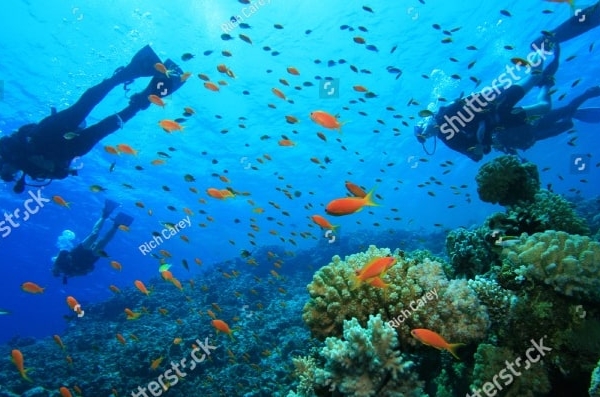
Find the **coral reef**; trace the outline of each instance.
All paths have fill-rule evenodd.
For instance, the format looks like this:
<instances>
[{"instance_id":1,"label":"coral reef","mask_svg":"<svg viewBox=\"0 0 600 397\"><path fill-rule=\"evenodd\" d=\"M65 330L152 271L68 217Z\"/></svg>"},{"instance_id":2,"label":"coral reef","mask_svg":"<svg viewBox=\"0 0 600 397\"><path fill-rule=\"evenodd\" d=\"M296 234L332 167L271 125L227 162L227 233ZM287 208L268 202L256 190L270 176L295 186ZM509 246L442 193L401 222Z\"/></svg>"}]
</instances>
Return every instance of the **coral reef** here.
<instances>
[{"instance_id":1,"label":"coral reef","mask_svg":"<svg viewBox=\"0 0 600 397\"><path fill-rule=\"evenodd\" d=\"M446 251L450 261L452 272L449 276L456 277L463 277L472 278L476 275L486 273L494 264L499 265L501 264L497 253L491 249L491 245L485 238L485 229L481 228L471 231L462 228L458 228L449 232L446 238Z\"/></svg>"},{"instance_id":2,"label":"coral reef","mask_svg":"<svg viewBox=\"0 0 600 397\"><path fill-rule=\"evenodd\" d=\"M586 236L570 235L564 232L550 230L543 233L537 233L529 237L524 233L520 238L520 243L506 248L503 252L504 264L511 269L522 279L534 280L552 287L557 292L566 296L584 299L600 303L600 243L592 241Z\"/></svg>"},{"instance_id":3,"label":"coral reef","mask_svg":"<svg viewBox=\"0 0 600 397\"><path fill-rule=\"evenodd\" d=\"M344 322L343 339L332 337L327 338L321 354L326 360L324 368L315 370L315 380L318 385L331 385L330 390L336 390L347 396L365 397L372 396L426 396L422 389L422 382L418 381L416 373L411 370L414 364L396 350L398 343L395 331L378 316L371 316L367 324L367 328L362 328L356 319L349 320Z\"/></svg>"},{"instance_id":4,"label":"coral reef","mask_svg":"<svg viewBox=\"0 0 600 397\"><path fill-rule=\"evenodd\" d=\"M542 360L532 365L526 370L520 369L521 376L512 376L508 370L504 373L512 378L512 382L508 383L508 377L500 378L499 384L503 389L500 395L508 397L534 397L549 392L551 387L550 381L543 361ZM502 347L497 347L490 344L480 344L475 355L475 365L473 373L473 380L471 384L471 389L481 389L486 382L492 382L495 375L497 379L499 373L506 368L506 362L514 362L519 356L510 349Z\"/></svg>"},{"instance_id":5,"label":"coral reef","mask_svg":"<svg viewBox=\"0 0 600 397\"><path fill-rule=\"evenodd\" d=\"M523 163L515 156L510 156L506 155L497 158L483 165L479 170L476 176L477 188L479 196L482 201L505 206L515 204L520 201L531 201L540 187L539 175L536 164L530 163Z\"/></svg>"},{"instance_id":6,"label":"coral reef","mask_svg":"<svg viewBox=\"0 0 600 397\"><path fill-rule=\"evenodd\" d=\"M475 279L468 280L469 287L473 289L477 295L481 303L485 305L492 324L492 329L503 329L508 325L509 321L514 315L514 311L517 301L517 294L513 291L503 288L496 280L485 278L481 276L476 276Z\"/></svg>"},{"instance_id":7,"label":"coral reef","mask_svg":"<svg viewBox=\"0 0 600 397\"><path fill-rule=\"evenodd\" d=\"M590 397L600 397L600 359L595 369L592 374L591 378L590 387L588 391Z\"/></svg>"},{"instance_id":8,"label":"coral reef","mask_svg":"<svg viewBox=\"0 0 600 397\"><path fill-rule=\"evenodd\" d=\"M316 272L311 283L307 286L310 297L303 310L303 318L314 336L322 340L329 336L341 336L344 319L356 318L360 324L366 325L369 316L379 314L389 323L397 328L398 336L403 344L417 346L418 342L409 334L412 328L428 328L444 336L449 341L467 343L483 339L489 326L489 319L485 308L479 301L476 294L468 285L466 280L448 280L440 263L426 258L419 262L406 256L401 257L398 252L393 253L398 262L388 270L385 280L391 285L385 290L365 284L354 290L350 290L350 280L356 269L361 268L373 258L389 255L391 250L370 246L366 252L350 255L343 262L338 256L334 256L331 263Z\"/></svg>"}]
</instances>

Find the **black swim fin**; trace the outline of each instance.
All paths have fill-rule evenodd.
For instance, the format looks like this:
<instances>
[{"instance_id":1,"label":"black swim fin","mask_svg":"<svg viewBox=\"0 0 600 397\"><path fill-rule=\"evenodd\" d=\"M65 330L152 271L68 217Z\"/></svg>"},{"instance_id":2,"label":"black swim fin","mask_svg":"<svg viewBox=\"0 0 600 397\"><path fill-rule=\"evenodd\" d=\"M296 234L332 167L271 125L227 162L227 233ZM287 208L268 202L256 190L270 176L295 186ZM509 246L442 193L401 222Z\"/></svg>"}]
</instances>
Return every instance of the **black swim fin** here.
<instances>
[{"instance_id":1,"label":"black swim fin","mask_svg":"<svg viewBox=\"0 0 600 397\"><path fill-rule=\"evenodd\" d=\"M581 108L577 109L573 116L577 120L588 123L600 123L600 108Z\"/></svg>"},{"instance_id":2,"label":"black swim fin","mask_svg":"<svg viewBox=\"0 0 600 397\"><path fill-rule=\"evenodd\" d=\"M113 221L115 225L119 226L123 225L126 226L130 226L134 219L133 217L122 212L119 212L115 217Z\"/></svg>"},{"instance_id":3,"label":"black swim fin","mask_svg":"<svg viewBox=\"0 0 600 397\"><path fill-rule=\"evenodd\" d=\"M108 218L110 214L111 214L113 210L120 206L121 205L117 202L109 199L106 199L102 214L103 219L104 218Z\"/></svg>"}]
</instances>

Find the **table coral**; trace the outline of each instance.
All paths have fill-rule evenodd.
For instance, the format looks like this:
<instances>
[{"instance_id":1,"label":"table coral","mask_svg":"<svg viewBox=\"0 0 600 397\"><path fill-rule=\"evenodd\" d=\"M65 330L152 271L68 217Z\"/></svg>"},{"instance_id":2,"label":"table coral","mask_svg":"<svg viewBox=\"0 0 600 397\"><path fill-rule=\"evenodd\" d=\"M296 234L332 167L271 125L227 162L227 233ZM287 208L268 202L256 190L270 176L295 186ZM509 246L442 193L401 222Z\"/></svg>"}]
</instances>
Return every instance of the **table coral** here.
<instances>
[{"instance_id":1,"label":"table coral","mask_svg":"<svg viewBox=\"0 0 600 397\"><path fill-rule=\"evenodd\" d=\"M566 296L585 299L595 302L600 302L600 243L593 241L588 236L571 235L565 232L549 230L543 233L536 233L531 236L524 234L520 237L520 243L504 249L503 253L505 265L515 270L516 274L523 278L537 281L553 287L555 291Z\"/></svg>"},{"instance_id":2,"label":"table coral","mask_svg":"<svg viewBox=\"0 0 600 397\"><path fill-rule=\"evenodd\" d=\"M479 170L476 176L477 188L480 199L485 202L496 203L505 206L514 204L520 201L529 201L533 199L535 194L540 188L539 174L536 165L528 162L523 163L515 156L506 155L497 158L483 165Z\"/></svg>"}]
</instances>

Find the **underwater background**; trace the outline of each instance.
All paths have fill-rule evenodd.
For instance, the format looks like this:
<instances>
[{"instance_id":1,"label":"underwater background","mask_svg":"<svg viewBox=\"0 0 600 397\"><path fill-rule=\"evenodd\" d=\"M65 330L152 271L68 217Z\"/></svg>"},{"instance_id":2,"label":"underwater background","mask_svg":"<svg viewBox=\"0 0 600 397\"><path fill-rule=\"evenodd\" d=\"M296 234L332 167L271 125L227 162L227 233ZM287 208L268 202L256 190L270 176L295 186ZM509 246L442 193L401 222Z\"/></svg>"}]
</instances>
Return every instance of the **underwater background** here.
<instances>
[{"instance_id":1,"label":"underwater background","mask_svg":"<svg viewBox=\"0 0 600 397\"><path fill-rule=\"evenodd\" d=\"M66 199L68 207L50 202L0 241L3 269L0 293L0 396L134 395L195 349L210 354L185 376L177 376L148 395L208 396L459 396L480 389L511 360L524 355L533 340L544 338L552 353L497 392L502 396L600 395L600 370L591 375L600 358L600 166L598 124L575 121L575 130L537 143L517 159L494 151L478 164L438 142L433 155L426 154L412 130L423 114L491 83L515 57L526 57L531 40L562 23L587 4L535 1L486 2L479 4L456 1L288 1L278 0L248 1L48 1L7 1L0 16L3 33L0 37L0 130L3 136L73 104L86 89L108 77L148 43L163 61L170 58L192 76L161 107L152 104L78 160L79 174L41 188L29 186L23 196L12 193L12 184L2 183L0 208L4 214L22 206L30 191ZM105 199L116 200L135 220L128 229L117 232L91 274L63 281L51 274L53 256L85 238L100 215ZM558 107L599 83L598 28L563 44L552 103ZM333 199L347 196L347 180L373 193L374 206L344 217L328 217L324 207ZM86 119L88 126L126 107L130 95L143 89L150 79L141 78L125 90L117 86ZM389 254L397 260L383 278L388 288L351 284L356 270ZM411 336L411 329L428 329L461 346L458 359ZM192 224L145 255L139 248L157 232L188 218ZM345 122L339 130L322 128L308 116L321 109ZM432 290L439 292L403 325L391 321ZM502 205L481 199L476 178L489 195L521 195L522 201ZM183 118L184 131L164 132L158 121ZM22 352L28 372L22 377L10 358L14 348ZM182 288L160 278L159 265L167 263ZM514 238L513 243L499 246L489 237L497 229ZM124 144L136 150L136 155L112 154L105 148ZM315 214L326 216L338 229L321 228L310 219ZM233 197L217 200L206 193L209 188L228 189ZM232 330L230 337L214 328L212 319L222 319ZM26 281L44 287L43 293L31 294L21 288ZM74 296L86 314L78 316L65 301ZM330 95L320 87L328 79L335 79L337 92ZM209 77L219 91L207 89L200 74ZM133 285L140 280L151 290L146 296ZM577 157L586 161L584 171L572 165ZM129 308L140 317L128 321L124 309ZM535 88L521 103L535 103ZM586 102L585 107L600 107L599 98ZM196 111L183 117L185 106ZM230 21L243 14L243 23Z\"/></svg>"}]
</instances>

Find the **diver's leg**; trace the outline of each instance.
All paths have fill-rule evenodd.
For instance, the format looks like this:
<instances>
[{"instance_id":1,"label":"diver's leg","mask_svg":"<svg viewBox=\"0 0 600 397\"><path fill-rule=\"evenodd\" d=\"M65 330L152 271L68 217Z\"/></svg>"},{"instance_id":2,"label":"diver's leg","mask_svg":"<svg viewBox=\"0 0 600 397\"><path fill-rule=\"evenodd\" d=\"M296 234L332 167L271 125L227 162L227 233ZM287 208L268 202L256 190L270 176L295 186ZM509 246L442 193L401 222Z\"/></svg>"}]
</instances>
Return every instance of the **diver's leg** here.
<instances>
[{"instance_id":1,"label":"diver's leg","mask_svg":"<svg viewBox=\"0 0 600 397\"><path fill-rule=\"evenodd\" d=\"M561 43L567 41L580 35L600 25L600 0L599 2L580 11L576 10L574 15L555 29L549 32L549 35L543 35L534 40L531 45L533 49L540 47L544 41L550 36L557 42Z\"/></svg>"},{"instance_id":2,"label":"diver's leg","mask_svg":"<svg viewBox=\"0 0 600 397\"><path fill-rule=\"evenodd\" d=\"M535 105L523 106L522 108L525 112L527 117L534 117L543 116L550 112L551 108L551 104L550 87L546 86L542 86L539 93L538 97L538 101Z\"/></svg>"},{"instance_id":3,"label":"diver's leg","mask_svg":"<svg viewBox=\"0 0 600 397\"><path fill-rule=\"evenodd\" d=\"M106 218L102 217L97 220L97 221L94 226L91 233L85 238L81 244L84 248L89 249L91 249L94 244L96 241Z\"/></svg>"},{"instance_id":4,"label":"diver's leg","mask_svg":"<svg viewBox=\"0 0 600 397\"><path fill-rule=\"evenodd\" d=\"M92 245L91 249L95 252L104 249L106 245L110 242L116 233L118 229L118 226L115 222L112 227L109 230L102 238Z\"/></svg>"},{"instance_id":5,"label":"diver's leg","mask_svg":"<svg viewBox=\"0 0 600 397\"><path fill-rule=\"evenodd\" d=\"M569 121L575 114L580 106L589 99L600 96L600 86L595 86L588 89L582 94L574 98L570 103L563 107L556 109L554 109L541 119L538 125L545 129L551 128L553 124L565 121Z\"/></svg>"},{"instance_id":6,"label":"diver's leg","mask_svg":"<svg viewBox=\"0 0 600 397\"><path fill-rule=\"evenodd\" d=\"M122 67L117 70L113 76L90 88L81 96L77 102L68 108L45 118L39 123L36 136L36 144L44 145L44 141L53 141L59 139L63 139L65 133L77 130L77 127L82 124L93 108L115 87L139 77L148 77L158 73L153 66L161 60L158 57L149 46L145 46L135 55L132 60L126 67Z\"/></svg>"}]
</instances>

